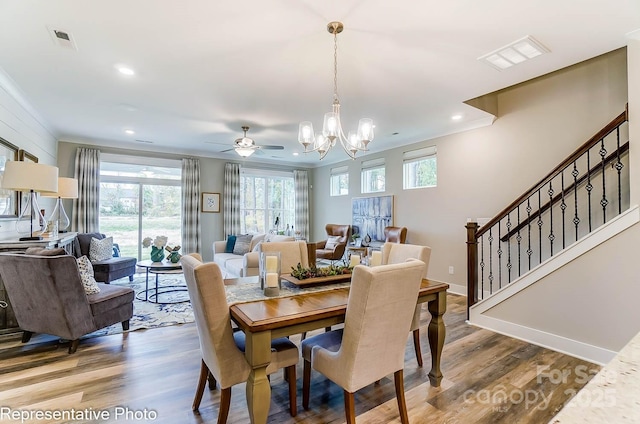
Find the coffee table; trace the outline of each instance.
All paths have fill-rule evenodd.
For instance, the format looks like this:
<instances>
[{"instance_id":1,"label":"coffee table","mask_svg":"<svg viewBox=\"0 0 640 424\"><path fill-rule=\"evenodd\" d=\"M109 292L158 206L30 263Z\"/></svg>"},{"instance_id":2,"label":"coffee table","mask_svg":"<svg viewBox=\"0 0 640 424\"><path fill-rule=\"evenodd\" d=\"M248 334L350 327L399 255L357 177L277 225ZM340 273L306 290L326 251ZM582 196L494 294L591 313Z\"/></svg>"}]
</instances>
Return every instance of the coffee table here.
<instances>
[{"instance_id":1,"label":"coffee table","mask_svg":"<svg viewBox=\"0 0 640 424\"><path fill-rule=\"evenodd\" d=\"M137 263L137 267L145 268L146 272L145 290L141 291L136 295L136 299L146 301L152 303L163 304L189 302L189 298L170 301L160 301L159 295L174 292L187 292L188 290L186 286L175 285L158 287L159 275L162 274L182 274L182 268L180 263L174 263L164 260L161 262L154 262L150 260L144 260ZM149 273L155 274L155 288L149 289ZM144 293L144 298L142 298L142 293Z\"/></svg>"}]
</instances>

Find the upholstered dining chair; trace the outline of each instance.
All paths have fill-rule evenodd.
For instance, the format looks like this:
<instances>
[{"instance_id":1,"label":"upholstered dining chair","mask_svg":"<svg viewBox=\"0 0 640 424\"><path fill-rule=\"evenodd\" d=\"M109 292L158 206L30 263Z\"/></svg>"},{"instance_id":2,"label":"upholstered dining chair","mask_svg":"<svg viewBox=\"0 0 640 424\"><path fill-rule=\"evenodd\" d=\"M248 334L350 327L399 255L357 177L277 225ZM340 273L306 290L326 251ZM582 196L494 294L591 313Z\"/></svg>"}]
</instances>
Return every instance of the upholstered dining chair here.
<instances>
[{"instance_id":1,"label":"upholstered dining chair","mask_svg":"<svg viewBox=\"0 0 640 424\"><path fill-rule=\"evenodd\" d=\"M293 268L297 268L298 263L304 268L309 268L309 260L308 256L307 245L305 241L296 241L292 242L262 242L258 248L260 252L280 252L281 272L283 274L290 274Z\"/></svg>"},{"instance_id":2,"label":"upholstered dining chair","mask_svg":"<svg viewBox=\"0 0 640 424\"><path fill-rule=\"evenodd\" d=\"M396 395L402 423L408 423L403 382L404 354L407 337L423 274L426 266L421 260L410 260L405 263L374 267L356 266L353 273L345 317L344 328L316 335L303 341L302 348L304 362L303 375L303 407L308 410L309 404L310 376L312 367L343 388L346 420L350 424L355 423L354 392L394 372Z\"/></svg>"},{"instance_id":3,"label":"upholstered dining chair","mask_svg":"<svg viewBox=\"0 0 640 424\"><path fill-rule=\"evenodd\" d=\"M324 227L328 236L327 240L316 242L316 259L324 259L333 262L342 259L351 234L352 229L350 225L328 224Z\"/></svg>"},{"instance_id":4,"label":"upholstered dining chair","mask_svg":"<svg viewBox=\"0 0 640 424\"><path fill-rule=\"evenodd\" d=\"M247 381L251 368L244 356L245 338L242 332L233 332L231 325L229 308L226 299L224 284L221 271L218 265L212 262L203 264L195 256L186 255L180 258L195 318L200 344L202 356L201 371L192 407L194 411L198 410L207 380L209 380L209 387L212 391L219 383L221 390L220 403L217 424L226 423L230 405L232 386ZM296 374L295 369L299 359L299 349L286 338L272 340L271 353L271 361L266 371L268 375L281 368L285 368L289 386L290 413L293 417L297 414L296 397Z\"/></svg>"},{"instance_id":5,"label":"upholstered dining chair","mask_svg":"<svg viewBox=\"0 0 640 424\"><path fill-rule=\"evenodd\" d=\"M426 264L422 278L426 278L430 259L431 247L408 244L386 243L382 247L382 264L391 264L403 262L411 258L420 260ZM420 317L422 310L422 305L418 304L415 308L414 317L411 326L413 337L414 348L418 366L423 367L423 360L421 350L419 326L420 328Z\"/></svg>"},{"instance_id":6,"label":"upholstered dining chair","mask_svg":"<svg viewBox=\"0 0 640 424\"><path fill-rule=\"evenodd\" d=\"M400 243L404 244L406 242L407 232L407 227L398 227L388 226L384 228L385 242L396 243Z\"/></svg>"}]
</instances>

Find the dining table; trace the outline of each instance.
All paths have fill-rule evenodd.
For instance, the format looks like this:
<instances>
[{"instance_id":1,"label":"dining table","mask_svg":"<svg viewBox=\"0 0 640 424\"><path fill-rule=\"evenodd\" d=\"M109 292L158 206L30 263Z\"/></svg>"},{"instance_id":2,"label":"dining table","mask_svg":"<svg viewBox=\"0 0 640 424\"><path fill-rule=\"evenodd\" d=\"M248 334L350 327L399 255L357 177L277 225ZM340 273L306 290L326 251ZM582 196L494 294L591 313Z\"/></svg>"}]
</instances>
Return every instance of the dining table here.
<instances>
[{"instance_id":1,"label":"dining table","mask_svg":"<svg viewBox=\"0 0 640 424\"><path fill-rule=\"evenodd\" d=\"M246 335L245 357L252 368L246 384L246 395L250 421L254 424L263 424L267 422L271 396L271 388L266 372L271 356L271 340L344 323L349 293L349 284L337 284L311 288L307 290L294 287L287 282L282 283L284 289L278 297L258 296L258 300L248 300L247 295L235 296L235 285L245 294L252 290L250 285L254 285L259 290L258 276L224 280L227 287L227 299L230 304L230 314L233 321ZM445 338L445 328L443 316L446 310L446 292L449 284L422 279L417 303L426 303L431 316L428 328L428 338L432 361L428 377L432 386L438 387L443 377L440 367L441 356Z\"/></svg>"}]
</instances>

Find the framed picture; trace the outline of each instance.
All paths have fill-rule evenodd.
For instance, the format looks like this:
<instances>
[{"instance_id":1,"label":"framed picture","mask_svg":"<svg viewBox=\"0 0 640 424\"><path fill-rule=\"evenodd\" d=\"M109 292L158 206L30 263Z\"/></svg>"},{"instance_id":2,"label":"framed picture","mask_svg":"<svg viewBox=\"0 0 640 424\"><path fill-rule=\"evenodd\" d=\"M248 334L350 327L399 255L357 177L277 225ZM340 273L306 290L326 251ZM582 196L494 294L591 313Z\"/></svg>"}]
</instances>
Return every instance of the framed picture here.
<instances>
[{"instance_id":1,"label":"framed picture","mask_svg":"<svg viewBox=\"0 0 640 424\"><path fill-rule=\"evenodd\" d=\"M353 231L358 233L364 238L367 234L374 241L384 241L384 227L393 225L393 214L394 210L393 203L393 195L380 196L363 198L352 198L352 219Z\"/></svg>"},{"instance_id":2,"label":"framed picture","mask_svg":"<svg viewBox=\"0 0 640 424\"><path fill-rule=\"evenodd\" d=\"M201 210L202 212L219 213L220 211L220 193L210 193L202 192L202 203Z\"/></svg>"},{"instance_id":3,"label":"framed picture","mask_svg":"<svg viewBox=\"0 0 640 424\"><path fill-rule=\"evenodd\" d=\"M18 194L16 191L0 188L0 218L16 218L18 215ZM6 162L18 160L18 147L0 137L0 186L1 188L2 175L3 177Z\"/></svg>"}]
</instances>

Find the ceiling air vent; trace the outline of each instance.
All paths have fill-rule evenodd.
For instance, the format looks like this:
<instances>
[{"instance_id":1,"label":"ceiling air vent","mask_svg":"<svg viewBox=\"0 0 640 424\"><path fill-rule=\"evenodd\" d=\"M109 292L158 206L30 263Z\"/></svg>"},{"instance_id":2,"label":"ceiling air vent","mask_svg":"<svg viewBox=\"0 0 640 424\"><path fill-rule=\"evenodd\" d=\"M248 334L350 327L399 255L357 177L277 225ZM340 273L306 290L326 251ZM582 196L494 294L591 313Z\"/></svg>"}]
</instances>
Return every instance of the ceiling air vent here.
<instances>
[{"instance_id":1,"label":"ceiling air vent","mask_svg":"<svg viewBox=\"0 0 640 424\"><path fill-rule=\"evenodd\" d=\"M508 45L480 57L478 59L498 70L503 70L533 58L549 52L549 50L531 36L527 36Z\"/></svg>"},{"instance_id":2,"label":"ceiling air vent","mask_svg":"<svg viewBox=\"0 0 640 424\"><path fill-rule=\"evenodd\" d=\"M54 43L59 46L77 51L77 47L74 40L72 36L68 31L61 29L48 27L48 30L51 36Z\"/></svg>"}]
</instances>

